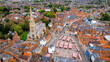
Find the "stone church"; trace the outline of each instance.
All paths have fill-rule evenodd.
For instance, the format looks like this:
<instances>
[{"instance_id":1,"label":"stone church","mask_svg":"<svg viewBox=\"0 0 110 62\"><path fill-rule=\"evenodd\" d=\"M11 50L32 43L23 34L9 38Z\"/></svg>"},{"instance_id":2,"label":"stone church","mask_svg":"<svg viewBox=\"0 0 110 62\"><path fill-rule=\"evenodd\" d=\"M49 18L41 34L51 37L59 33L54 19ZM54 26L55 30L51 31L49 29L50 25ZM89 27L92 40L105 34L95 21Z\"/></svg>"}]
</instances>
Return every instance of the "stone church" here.
<instances>
[{"instance_id":1,"label":"stone church","mask_svg":"<svg viewBox=\"0 0 110 62\"><path fill-rule=\"evenodd\" d=\"M44 33L46 33L46 30L45 23L42 23L42 21L40 21L37 23L35 23L32 12L31 7L30 8L30 20L29 24L30 28L30 31L27 36L27 41L34 41L38 40L43 37Z\"/></svg>"}]
</instances>

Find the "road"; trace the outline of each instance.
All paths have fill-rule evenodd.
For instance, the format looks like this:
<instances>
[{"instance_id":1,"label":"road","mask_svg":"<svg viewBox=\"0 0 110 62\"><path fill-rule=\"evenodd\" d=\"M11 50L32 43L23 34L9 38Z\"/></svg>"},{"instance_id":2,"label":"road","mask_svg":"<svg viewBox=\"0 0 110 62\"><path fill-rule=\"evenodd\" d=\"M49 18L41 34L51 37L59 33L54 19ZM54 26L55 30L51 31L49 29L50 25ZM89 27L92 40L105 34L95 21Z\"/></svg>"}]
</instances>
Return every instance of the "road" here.
<instances>
[{"instance_id":1,"label":"road","mask_svg":"<svg viewBox=\"0 0 110 62\"><path fill-rule=\"evenodd\" d=\"M53 35L51 39L46 45L47 46L49 46L53 41L54 43L53 38L54 40L53 36L54 38L56 34L54 32ZM64 20L64 24L65 24L63 28L66 26L66 22L68 18L69 12L71 11L68 11L66 16ZM71 8L74 2L71 2L70 7ZM63 30L62 30L63 32L65 31Z\"/></svg>"},{"instance_id":2,"label":"road","mask_svg":"<svg viewBox=\"0 0 110 62\"><path fill-rule=\"evenodd\" d=\"M81 56L84 56L82 58L86 60L87 61L83 61L86 62L88 61L89 62L85 54L85 52L83 48L81 47L83 47L80 42L79 39L75 36L74 35L74 40L75 40L78 46L81 51L80 55L81 53Z\"/></svg>"},{"instance_id":3,"label":"road","mask_svg":"<svg viewBox=\"0 0 110 62\"><path fill-rule=\"evenodd\" d=\"M85 54L85 52L82 47L77 37L74 36L74 41L75 39L76 43L81 51L80 53L83 59L85 59L85 62L89 61L88 60ZM55 32L51 39L46 45L47 46L52 45L59 39L56 39ZM61 34L66 35L64 34L65 30L66 25L67 27L66 22L68 18L69 14L70 11L68 11L64 21L64 25L65 24L63 28L64 28L61 33L58 33ZM78 21L76 20L72 22L69 26L71 26L74 22ZM71 8L74 2L71 2L70 6ZM60 35L60 36L61 36L62 35Z\"/></svg>"}]
</instances>

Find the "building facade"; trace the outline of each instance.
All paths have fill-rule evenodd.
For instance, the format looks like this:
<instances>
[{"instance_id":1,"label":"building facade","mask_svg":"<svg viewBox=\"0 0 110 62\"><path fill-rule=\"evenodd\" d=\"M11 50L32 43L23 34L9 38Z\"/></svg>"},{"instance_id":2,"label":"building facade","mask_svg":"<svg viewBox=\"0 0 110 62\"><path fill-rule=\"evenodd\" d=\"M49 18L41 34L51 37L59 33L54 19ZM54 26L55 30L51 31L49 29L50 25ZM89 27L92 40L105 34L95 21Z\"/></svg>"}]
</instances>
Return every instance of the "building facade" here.
<instances>
[{"instance_id":1,"label":"building facade","mask_svg":"<svg viewBox=\"0 0 110 62\"><path fill-rule=\"evenodd\" d=\"M27 36L27 41L35 41L40 39L41 38L42 38L46 31L45 23L42 23L42 21L40 21L37 23L35 23L32 12L31 7L30 8L30 21L29 25L30 27L30 31Z\"/></svg>"}]
</instances>

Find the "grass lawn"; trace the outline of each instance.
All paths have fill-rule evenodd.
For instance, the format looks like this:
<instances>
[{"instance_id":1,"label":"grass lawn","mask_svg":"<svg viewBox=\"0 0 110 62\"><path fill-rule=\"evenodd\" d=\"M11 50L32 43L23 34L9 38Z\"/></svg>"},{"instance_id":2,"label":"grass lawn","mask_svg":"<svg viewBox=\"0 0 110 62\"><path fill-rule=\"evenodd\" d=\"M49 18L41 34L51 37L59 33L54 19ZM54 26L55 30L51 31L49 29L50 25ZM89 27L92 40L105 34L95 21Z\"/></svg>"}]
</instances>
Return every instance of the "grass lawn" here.
<instances>
[{"instance_id":1,"label":"grass lawn","mask_svg":"<svg viewBox=\"0 0 110 62\"><path fill-rule=\"evenodd\" d=\"M61 9L58 10L61 11Z\"/></svg>"},{"instance_id":2,"label":"grass lawn","mask_svg":"<svg viewBox=\"0 0 110 62\"><path fill-rule=\"evenodd\" d=\"M28 32L24 32L20 35L19 35L22 40L26 40L27 38L27 36Z\"/></svg>"},{"instance_id":3,"label":"grass lawn","mask_svg":"<svg viewBox=\"0 0 110 62\"><path fill-rule=\"evenodd\" d=\"M82 9L86 9L88 8L84 8Z\"/></svg>"}]
</instances>

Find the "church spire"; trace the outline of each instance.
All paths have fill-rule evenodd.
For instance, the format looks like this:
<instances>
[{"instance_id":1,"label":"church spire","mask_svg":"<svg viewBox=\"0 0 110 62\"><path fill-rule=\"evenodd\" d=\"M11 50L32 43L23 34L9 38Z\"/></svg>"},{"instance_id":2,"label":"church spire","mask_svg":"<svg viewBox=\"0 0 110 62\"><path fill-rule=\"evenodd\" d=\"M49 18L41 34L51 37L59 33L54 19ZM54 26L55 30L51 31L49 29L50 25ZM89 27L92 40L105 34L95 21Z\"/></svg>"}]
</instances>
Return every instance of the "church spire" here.
<instances>
[{"instance_id":1,"label":"church spire","mask_svg":"<svg viewBox=\"0 0 110 62\"><path fill-rule=\"evenodd\" d=\"M36 26L33 16L31 6L30 7L30 30L32 25L33 26L35 27Z\"/></svg>"},{"instance_id":2,"label":"church spire","mask_svg":"<svg viewBox=\"0 0 110 62\"><path fill-rule=\"evenodd\" d=\"M31 6L30 7L30 19L32 19L33 18Z\"/></svg>"}]
</instances>

